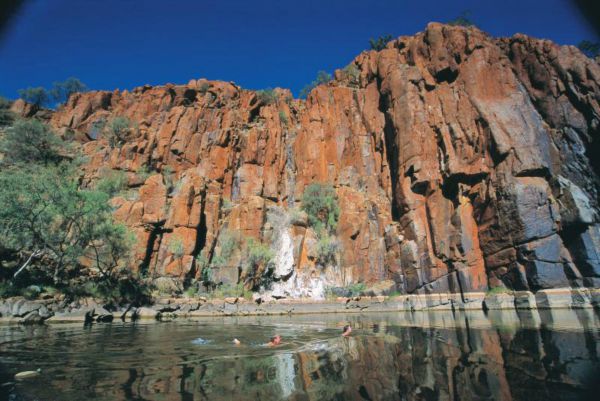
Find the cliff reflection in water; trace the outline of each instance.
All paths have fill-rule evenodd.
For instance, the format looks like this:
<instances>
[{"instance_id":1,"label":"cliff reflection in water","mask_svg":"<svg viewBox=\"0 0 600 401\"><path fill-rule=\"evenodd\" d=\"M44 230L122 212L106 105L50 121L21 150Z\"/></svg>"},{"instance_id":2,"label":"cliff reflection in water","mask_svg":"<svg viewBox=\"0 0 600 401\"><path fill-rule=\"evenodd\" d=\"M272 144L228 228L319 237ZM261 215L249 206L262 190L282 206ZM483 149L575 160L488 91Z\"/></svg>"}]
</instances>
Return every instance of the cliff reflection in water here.
<instances>
[{"instance_id":1,"label":"cliff reflection in water","mask_svg":"<svg viewBox=\"0 0 600 401\"><path fill-rule=\"evenodd\" d=\"M190 324L115 325L95 328L86 334L65 333L56 327L46 328L44 333L11 332L12 342L2 344L2 354L7 347L10 352L0 358L4 369L18 366L19 347L25 344L46 350L44 376L37 382L18 384L15 393L24 398L55 399L85 398L147 400L434 400L574 400L597 399L591 396L598 389L600 376L598 317L591 311L528 312L518 317L515 312L458 314L437 313L408 315L388 314L353 316L326 316L247 319L223 321L216 320ZM230 333L263 337L274 331L282 332L287 342L282 348L272 349L252 345L236 348L228 344ZM190 347L189 336L199 331L215 333L206 347ZM344 319L354 322L356 336L346 339L339 336L339 326ZM66 336L75 352L56 354ZM22 356L31 363L32 353L25 350ZM130 352L119 352L119 347L128 344Z\"/></svg>"}]
</instances>

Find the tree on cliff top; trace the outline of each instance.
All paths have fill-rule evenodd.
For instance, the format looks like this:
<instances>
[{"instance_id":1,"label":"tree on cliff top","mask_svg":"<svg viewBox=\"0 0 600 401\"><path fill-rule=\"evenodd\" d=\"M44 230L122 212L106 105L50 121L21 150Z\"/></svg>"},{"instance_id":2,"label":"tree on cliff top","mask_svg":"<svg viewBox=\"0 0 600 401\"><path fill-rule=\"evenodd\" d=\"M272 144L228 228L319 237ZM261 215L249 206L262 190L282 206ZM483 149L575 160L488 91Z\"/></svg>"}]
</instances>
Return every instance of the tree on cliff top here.
<instances>
[{"instance_id":1,"label":"tree on cliff top","mask_svg":"<svg viewBox=\"0 0 600 401\"><path fill-rule=\"evenodd\" d=\"M51 103L58 104L66 102L73 93L80 92L84 92L88 90L87 86L77 78L71 77L61 82L54 82L52 89L48 90L43 87L29 87L18 91L20 98L29 103L39 107L49 106Z\"/></svg>"},{"instance_id":2,"label":"tree on cliff top","mask_svg":"<svg viewBox=\"0 0 600 401\"><path fill-rule=\"evenodd\" d=\"M389 42L393 39L392 35L388 34L380 36L379 37L375 39L371 38L369 40L370 49L372 50L379 51L384 50L386 46L388 42Z\"/></svg>"},{"instance_id":3,"label":"tree on cliff top","mask_svg":"<svg viewBox=\"0 0 600 401\"><path fill-rule=\"evenodd\" d=\"M600 43L594 42L592 42L588 40L582 40L578 45L579 50L583 52L584 54L590 58L594 58L600 55Z\"/></svg>"},{"instance_id":4,"label":"tree on cliff top","mask_svg":"<svg viewBox=\"0 0 600 401\"><path fill-rule=\"evenodd\" d=\"M332 75L324 71L319 71L315 80L314 80L303 88L300 93L300 98L305 98L309 95L311 91L319 85L329 83L332 79Z\"/></svg>"},{"instance_id":5,"label":"tree on cliff top","mask_svg":"<svg viewBox=\"0 0 600 401\"><path fill-rule=\"evenodd\" d=\"M52 88L49 93L52 98L58 103L63 103L67 101L72 94L79 92L83 92L87 91L87 86L77 78L71 77L61 82L54 82Z\"/></svg>"},{"instance_id":6,"label":"tree on cliff top","mask_svg":"<svg viewBox=\"0 0 600 401\"><path fill-rule=\"evenodd\" d=\"M47 90L43 87L27 87L29 88L21 89L18 91L20 98L26 102L34 105L38 107L42 107L46 105L50 102L50 96Z\"/></svg>"},{"instance_id":7,"label":"tree on cliff top","mask_svg":"<svg viewBox=\"0 0 600 401\"><path fill-rule=\"evenodd\" d=\"M259 102L260 103L264 105L268 105L276 103L278 98L275 90L271 88L267 88L265 89L256 91L256 96Z\"/></svg>"},{"instance_id":8,"label":"tree on cliff top","mask_svg":"<svg viewBox=\"0 0 600 401\"><path fill-rule=\"evenodd\" d=\"M475 26L475 25L469 17L471 13L470 11L466 10L467 11L463 11L460 15L453 19L447 22L449 24L447 25L459 26L468 27Z\"/></svg>"}]
</instances>

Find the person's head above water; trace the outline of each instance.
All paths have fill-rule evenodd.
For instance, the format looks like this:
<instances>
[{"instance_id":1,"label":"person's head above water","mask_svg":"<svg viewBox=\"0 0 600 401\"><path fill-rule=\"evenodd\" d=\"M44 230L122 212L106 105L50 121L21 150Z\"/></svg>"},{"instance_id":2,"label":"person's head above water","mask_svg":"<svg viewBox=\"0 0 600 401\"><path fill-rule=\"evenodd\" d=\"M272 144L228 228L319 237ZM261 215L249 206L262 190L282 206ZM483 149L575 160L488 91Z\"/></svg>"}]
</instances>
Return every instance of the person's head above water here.
<instances>
[{"instance_id":1,"label":"person's head above water","mask_svg":"<svg viewBox=\"0 0 600 401\"><path fill-rule=\"evenodd\" d=\"M343 331L342 336L346 337L349 336L352 331L352 327L349 325L347 325L343 327Z\"/></svg>"},{"instance_id":2,"label":"person's head above water","mask_svg":"<svg viewBox=\"0 0 600 401\"><path fill-rule=\"evenodd\" d=\"M281 337L280 335L276 335L272 337L271 336L270 342L266 345L273 346L280 345L281 341Z\"/></svg>"}]
</instances>

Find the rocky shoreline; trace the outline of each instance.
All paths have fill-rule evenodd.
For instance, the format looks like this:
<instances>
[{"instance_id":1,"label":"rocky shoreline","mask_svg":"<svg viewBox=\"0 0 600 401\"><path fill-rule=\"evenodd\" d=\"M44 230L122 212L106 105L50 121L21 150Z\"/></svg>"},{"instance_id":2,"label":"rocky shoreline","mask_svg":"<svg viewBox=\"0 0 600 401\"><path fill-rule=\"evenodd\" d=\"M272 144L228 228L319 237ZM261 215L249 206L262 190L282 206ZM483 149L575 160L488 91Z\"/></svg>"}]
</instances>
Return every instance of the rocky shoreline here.
<instances>
[{"instance_id":1,"label":"rocky shoreline","mask_svg":"<svg viewBox=\"0 0 600 401\"><path fill-rule=\"evenodd\" d=\"M419 294L395 296L345 297L320 301L303 299L291 299L249 300L242 298L207 299L202 297L194 298L158 298L152 306L111 308L96 300L88 298L68 303L55 298L39 300L28 300L22 297L9 298L0 301L0 323L7 324L81 323L107 323L115 320L128 321L141 319L172 320L178 318L278 315L329 313L409 312L420 311L433 311L543 309L600 309L600 289L582 289L560 288L540 291L534 294L528 291L489 293L478 292L459 294L444 293L436 294Z\"/></svg>"}]
</instances>

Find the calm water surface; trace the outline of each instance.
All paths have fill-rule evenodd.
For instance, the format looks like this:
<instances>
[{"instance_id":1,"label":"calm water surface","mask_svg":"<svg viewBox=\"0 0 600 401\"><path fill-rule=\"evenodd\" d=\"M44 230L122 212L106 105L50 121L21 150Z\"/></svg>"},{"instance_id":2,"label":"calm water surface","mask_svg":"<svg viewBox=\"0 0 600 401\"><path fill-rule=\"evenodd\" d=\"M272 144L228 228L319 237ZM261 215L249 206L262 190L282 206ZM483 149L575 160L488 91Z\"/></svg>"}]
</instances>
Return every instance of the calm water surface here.
<instances>
[{"instance_id":1,"label":"calm water surface","mask_svg":"<svg viewBox=\"0 0 600 401\"><path fill-rule=\"evenodd\" d=\"M115 323L90 326L66 325L26 327L0 326L0 399L23 400L371 400L600 400L600 323L596 313L589 311L554 311L517 314L513 312L491 313L400 313L352 315L317 315L293 317L227 318L155 323ZM20 371L42 369L39 377L20 382L13 381L14 374ZM264 347L264 343L275 333L283 335L284 345L274 348ZM352 338L340 338L341 327L349 322L355 327ZM238 348L230 343L235 336L243 342Z\"/></svg>"}]
</instances>

